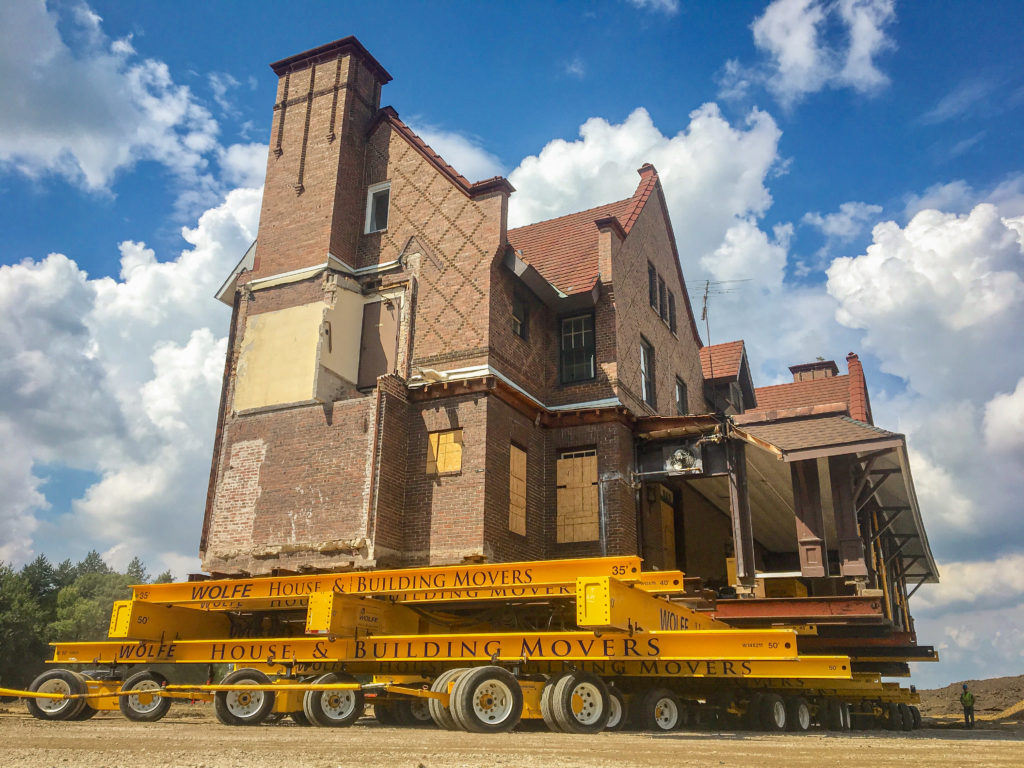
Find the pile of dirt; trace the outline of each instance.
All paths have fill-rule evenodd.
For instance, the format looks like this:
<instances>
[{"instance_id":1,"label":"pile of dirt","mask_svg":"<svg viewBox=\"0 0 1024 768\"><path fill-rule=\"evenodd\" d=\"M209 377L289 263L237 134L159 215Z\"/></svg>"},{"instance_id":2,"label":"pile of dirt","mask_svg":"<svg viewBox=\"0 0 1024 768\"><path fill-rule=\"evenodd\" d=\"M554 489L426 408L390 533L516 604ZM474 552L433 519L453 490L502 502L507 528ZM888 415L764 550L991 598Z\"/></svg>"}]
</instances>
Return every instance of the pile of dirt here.
<instances>
[{"instance_id":1,"label":"pile of dirt","mask_svg":"<svg viewBox=\"0 0 1024 768\"><path fill-rule=\"evenodd\" d=\"M944 715L958 714L962 712L959 698L962 691L962 685L965 681L975 697L975 711L978 716L1014 715L1005 711L1012 708L1019 714L1019 708L1014 707L1024 701L1024 674L1020 676L960 681L938 689L920 690L921 701L920 705L921 713L932 718Z\"/></svg>"}]
</instances>

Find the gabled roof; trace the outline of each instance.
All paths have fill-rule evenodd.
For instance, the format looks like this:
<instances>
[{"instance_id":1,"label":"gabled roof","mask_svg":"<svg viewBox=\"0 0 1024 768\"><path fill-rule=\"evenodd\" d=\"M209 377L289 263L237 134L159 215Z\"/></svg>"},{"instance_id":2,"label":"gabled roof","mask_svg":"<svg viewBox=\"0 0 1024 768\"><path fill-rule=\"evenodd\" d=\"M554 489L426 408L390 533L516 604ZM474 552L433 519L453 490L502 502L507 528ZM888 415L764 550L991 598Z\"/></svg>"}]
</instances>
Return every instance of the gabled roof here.
<instances>
[{"instance_id":1,"label":"gabled roof","mask_svg":"<svg viewBox=\"0 0 1024 768\"><path fill-rule=\"evenodd\" d=\"M740 376L741 368L745 350L744 340L739 340L704 347L699 350L703 376L706 381L727 379L734 380Z\"/></svg>"},{"instance_id":2,"label":"gabled roof","mask_svg":"<svg viewBox=\"0 0 1024 768\"><path fill-rule=\"evenodd\" d=\"M497 176L473 183L470 182L448 163L401 120L393 107L388 106L380 109L365 133L368 137L385 121L437 170L454 184L466 195L473 198L496 191L501 191L508 195L516 190L505 177Z\"/></svg>"},{"instance_id":3,"label":"gabled roof","mask_svg":"<svg viewBox=\"0 0 1024 768\"><path fill-rule=\"evenodd\" d=\"M507 231L508 241L516 251L521 252L521 258L536 269L551 283L566 295L589 291L598 280L598 253L599 231L596 221L613 217L621 226L624 218L630 214L633 207L633 199L627 199Z\"/></svg>"},{"instance_id":4,"label":"gabled roof","mask_svg":"<svg viewBox=\"0 0 1024 768\"><path fill-rule=\"evenodd\" d=\"M653 164L645 164L638 171L642 178L632 197L593 208L509 230L507 234L509 242L520 254L521 258L536 269L563 293L570 295L591 290L599 278L598 259L599 229L609 224L621 230L623 237L628 234L657 186L658 176Z\"/></svg>"}]
</instances>

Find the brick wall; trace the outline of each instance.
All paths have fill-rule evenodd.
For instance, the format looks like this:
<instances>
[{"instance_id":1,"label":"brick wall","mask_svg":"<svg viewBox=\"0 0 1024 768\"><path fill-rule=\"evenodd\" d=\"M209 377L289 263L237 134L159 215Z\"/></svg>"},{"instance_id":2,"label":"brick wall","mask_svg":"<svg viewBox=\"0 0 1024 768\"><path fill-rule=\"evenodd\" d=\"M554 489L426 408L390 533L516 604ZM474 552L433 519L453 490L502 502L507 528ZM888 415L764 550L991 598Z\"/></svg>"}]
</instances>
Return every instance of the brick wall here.
<instances>
[{"instance_id":1,"label":"brick wall","mask_svg":"<svg viewBox=\"0 0 1024 768\"><path fill-rule=\"evenodd\" d=\"M642 400L640 365L640 340L641 334L651 343L655 351L656 414L675 415L675 379L678 375L687 385L690 413L704 413L706 408L703 398L703 381L697 344L693 337L683 287L680 283L666 220L660 200L660 184L625 239L617 248L613 247L612 266L616 300L616 330L619 340L618 381L620 398L625 405L638 414L653 413ZM648 262L652 263L675 296L678 331L674 335L655 309L650 306L648 290Z\"/></svg>"},{"instance_id":2,"label":"brick wall","mask_svg":"<svg viewBox=\"0 0 1024 768\"><path fill-rule=\"evenodd\" d=\"M331 60L299 63L280 76L272 121L270 147L260 218L258 258L253 273L258 277L325 263L329 252L354 266L356 235L362 220L360 180L365 132L378 106L379 82L357 58L347 54Z\"/></svg>"},{"instance_id":3,"label":"brick wall","mask_svg":"<svg viewBox=\"0 0 1024 768\"><path fill-rule=\"evenodd\" d=\"M413 237L424 252L418 264L418 301L412 364L447 369L484 363L488 341L490 271L502 240L507 197L499 192L472 199L429 162L386 120L375 129L367 144L362 189L383 181L391 181L388 226L384 232L359 236L358 257L361 267L394 261L404 252Z\"/></svg>"},{"instance_id":4,"label":"brick wall","mask_svg":"<svg viewBox=\"0 0 1024 768\"><path fill-rule=\"evenodd\" d=\"M488 444L486 395L471 394L437 400L410 404L408 426L407 478L404 505L403 544L402 559L408 564L460 562L464 557L484 554L484 507ZM428 433L459 428L463 430L462 468L457 474L434 476L426 474Z\"/></svg>"}]
</instances>

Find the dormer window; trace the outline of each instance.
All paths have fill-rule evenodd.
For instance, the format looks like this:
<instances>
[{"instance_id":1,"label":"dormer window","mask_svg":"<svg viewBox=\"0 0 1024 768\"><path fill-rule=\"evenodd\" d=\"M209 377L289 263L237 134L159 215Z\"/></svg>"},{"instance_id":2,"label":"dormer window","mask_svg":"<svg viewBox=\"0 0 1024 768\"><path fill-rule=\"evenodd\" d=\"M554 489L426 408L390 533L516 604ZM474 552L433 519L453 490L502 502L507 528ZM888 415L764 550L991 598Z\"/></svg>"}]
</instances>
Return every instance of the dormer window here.
<instances>
[{"instance_id":1,"label":"dormer window","mask_svg":"<svg viewBox=\"0 0 1024 768\"><path fill-rule=\"evenodd\" d=\"M369 186L367 197L365 233L371 233L387 230L389 209L390 187L390 181Z\"/></svg>"}]
</instances>

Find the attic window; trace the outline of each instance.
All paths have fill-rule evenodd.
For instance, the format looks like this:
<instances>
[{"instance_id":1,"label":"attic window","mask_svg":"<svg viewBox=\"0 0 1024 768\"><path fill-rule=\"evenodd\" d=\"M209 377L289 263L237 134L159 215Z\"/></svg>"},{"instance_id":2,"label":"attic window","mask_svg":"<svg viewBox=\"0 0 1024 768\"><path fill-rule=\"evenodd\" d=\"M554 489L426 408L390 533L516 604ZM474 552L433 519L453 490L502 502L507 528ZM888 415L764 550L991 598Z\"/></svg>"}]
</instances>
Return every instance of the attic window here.
<instances>
[{"instance_id":1,"label":"attic window","mask_svg":"<svg viewBox=\"0 0 1024 768\"><path fill-rule=\"evenodd\" d=\"M367 198L366 217L366 224L365 233L371 233L387 230L389 209L390 187L390 181L369 186Z\"/></svg>"},{"instance_id":2,"label":"attic window","mask_svg":"<svg viewBox=\"0 0 1024 768\"><path fill-rule=\"evenodd\" d=\"M512 329L515 334L523 339L527 339L528 315L528 308L524 299L518 295L514 295L512 302Z\"/></svg>"}]
</instances>

